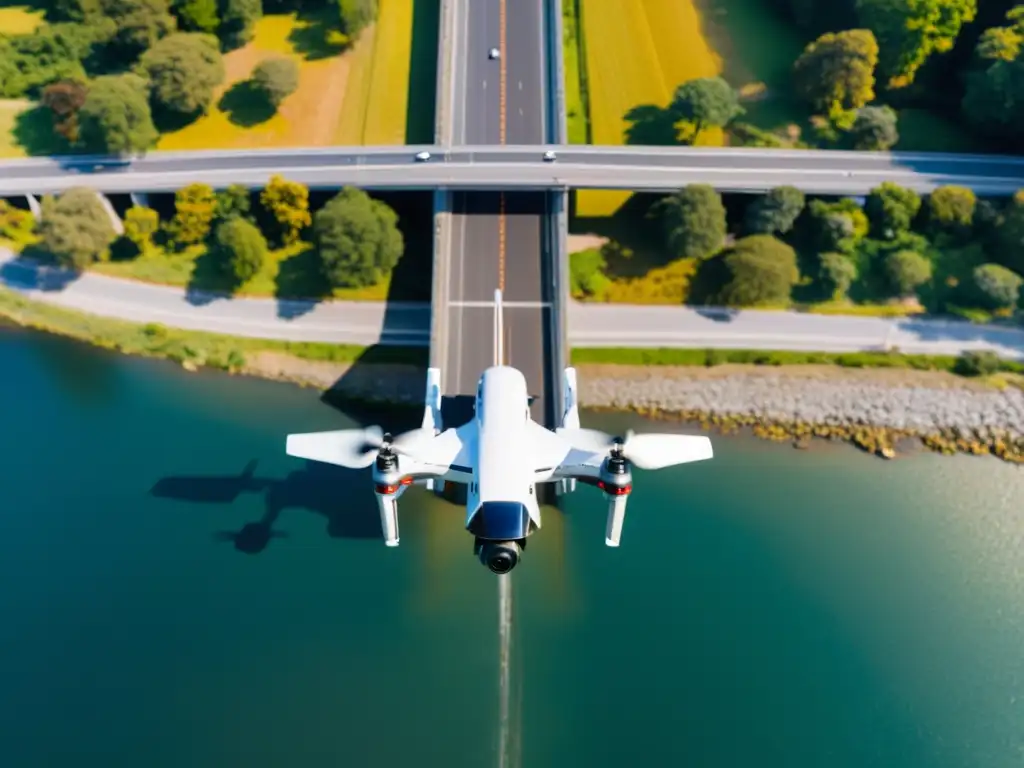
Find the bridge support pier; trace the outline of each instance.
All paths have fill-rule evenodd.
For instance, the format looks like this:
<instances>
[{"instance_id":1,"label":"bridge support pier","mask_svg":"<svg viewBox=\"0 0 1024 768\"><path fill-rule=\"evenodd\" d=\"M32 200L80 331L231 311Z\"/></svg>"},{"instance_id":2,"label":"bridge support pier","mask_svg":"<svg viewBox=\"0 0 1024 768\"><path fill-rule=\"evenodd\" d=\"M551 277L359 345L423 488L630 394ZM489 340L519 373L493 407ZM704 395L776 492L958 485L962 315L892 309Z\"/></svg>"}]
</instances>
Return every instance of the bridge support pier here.
<instances>
[{"instance_id":1,"label":"bridge support pier","mask_svg":"<svg viewBox=\"0 0 1024 768\"><path fill-rule=\"evenodd\" d=\"M142 207L149 207L149 197L148 193L140 192L132 192L130 195L131 202L133 206Z\"/></svg>"},{"instance_id":2,"label":"bridge support pier","mask_svg":"<svg viewBox=\"0 0 1024 768\"><path fill-rule=\"evenodd\" d=\"M108 198L104 193L97 193L101 203L106 211L116 235L120 236L124 234L124 226L122 221L113 207Z\"/></svg>"}]
</instances>

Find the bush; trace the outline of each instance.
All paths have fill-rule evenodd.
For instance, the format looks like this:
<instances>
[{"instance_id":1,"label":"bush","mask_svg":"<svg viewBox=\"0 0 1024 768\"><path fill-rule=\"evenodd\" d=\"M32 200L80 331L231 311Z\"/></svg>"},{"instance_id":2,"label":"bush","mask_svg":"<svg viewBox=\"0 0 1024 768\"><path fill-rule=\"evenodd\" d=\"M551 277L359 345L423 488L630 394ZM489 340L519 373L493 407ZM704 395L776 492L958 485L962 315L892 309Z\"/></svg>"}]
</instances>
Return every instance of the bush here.
<instances>
[{"instance_id":1,"label":"bush","mask_svg":"<svg viewBox=\"0 0 1024 768\"><path fill-rule=\"evenodd\" d=\"M927 206L927 223L932 236L946 234L962 240L971 234L977 202L974 192L968 188L953 186L945 186L937 189L929 196Z\"/></svg>"},{"instance_id":2,"label":"bush","mask_svg":"<svg viewBox=\"0 0 1024 768\"><path fill-rule=\"evenodd\" d=\"M257 227L245 219L234 217L218 225L215 235L218 260L227 274L231 276L239 285L253 278L264 266L268 251L267 242Z\"/></svg>"},{"instance_id":3,"label":"bush","mask_svg":"<svg viewBox=\"0 0 1024 768\"><path fill-rule=\"evenodd\" d=\"M909 230L922 205L921 197L914 191L889 182L883 182L869 194L864 209L874 234L885 239L891 239Z\"/></svg>"},{"instance_id":4,"label":"bush","mask_svg":"<svg viewBox=\"0 0 1024 768\"><path fill-rule=\"evenodd\" d=\"M719 294L719 301L726 306L751 306L767 304L788 304L793 287L800 279L795 252L791 247L769 235L753 235L740 240L722 256L730 278Z\"/></svg>"},{"instance_id":5,"label":"bush","mask_svg":"<svg viewBox=\"0 0 1024 768\"><path fill-rule=\"evenodd\" d=\"M845 254L834 252L827 252L819 255L819 280L832 298L837 300L845 297L851 285L857 277L857 267L853 260Z\"/></svg>"},{"instance_id":6,"label":"bush","mask_svg":"<svg viewBox=\"0 0 1024 768\"><path fill-rule=\"evenodd\" d=\"M40 231L43 245L61 265L75 269L83 269L96 260L114 241L116 234L106 209L95 191L82 187L68 189L55 200L48 198L44 200Z\"/></svg>"},{"instance_id":7,"label":"bush","mask_svg":"<svg viewBox=\"0 0 1024 768\"><path fill-rule=\"evenodd\" d=\"M897 126L898 120L896 112L888 106L867 106L859 109L849 132L851 141L854 149L865 151L885 151L890 149L898 143L899 137Z\"/></svg>"},{"instance_id":8,"label":"bush","mask_svg":"<svg viewBox=\"0 0 1024 768\"><path fill-rule=\"evenodd\" d=\"M569 260L571 292L574 297L584 297L599 296L610 282L604 272L606 266L606 261L600 249L593 248L570 254Z\"/></svg>"},{"instance_id":9,"label":"bush","mask_svg":"<svg viewBox=\"0 0 1024 768\"><path fill-rule=\"evenodd\" d=\"M749 234L770 234L779 233L784 234L790 231L805 207L805 196L800 190L789 185L772 189L766 194L758 197L747 206L745 213L745 228Z\"/></svg>"},{"instance_id":10,"label":"bush","mask_svg":"<svg viewBox=\"0 0 1024 768\"><path fill-rule=\"evenodd\" d=\"M954 367L954 372L960 375L973 377L990 375L999 371L1003 366L1002 361L995 353L988 351L980 352L966 352L958 358Z\"/></svg>"},{"instance_id":11,"label":"bush","mask_svg":"<svg viewBox=\"0 0 1024 768\"><path fill-rule=\"evenodd\" d=\"M656 209L661 213L667 245L674 258L701 258L711 255L721 248L727 232L726 213L721 196L712 186L703 184L691 184L679 192L662 200Z\"/></svg>"},{"instance_id":12,"label":"bush","mask_svg":"<svg viewBox=\"0 0 1024 768\"><path fill-rule=\"evenodd\" d=\"M932 265L928 260L916 252L907 250L900 250L887 255L885 262L886 273L899 296L905 297L913 295L916 289L930 279L932 274Z\"/></svg>"},{"instance_id":13,"label":"bush","mask_svg":"<svg viewBox=\"0 0 1024 768\"><path fill-rule=\"evenodd\" d=\"M171 225L171 233L176 243L184 246L197 244L208 238L216 213L217 200L213 188L203 183L194 183L177 191L175 195L175 205L176 213Z\"/></svg>"},{"instance_id":14,"label":"bush","mask_svg":"<svg viewBox=\"0 0 1024 768\"><path fill-rule=\"evenodd\" d=\"M998 264L983 264L974 269L972 275L974 284L978 291L980 300L986 307L994 309L1011 308L1015 306L1019 298L1020 290L1024 280L1014 272Z\"/></svg>"},{"instance_id":15,"label":"bush","mask_svg":"<svg viewBox=\"0 0 1024 768\"><path fill-rule=\"evenodd\" d=\"M152 245L152 240L159 228L159 217L156 211L148 207L134 206L125 213L124 224L125 236L138 248L139 252L145 252Z\"/></svg>"},{"instance_id":16,"label":"bush","mask_svg":"<svg viewBox=\"0 0 1024 768\"><path fill-rule=\"evenodd\" d=\"M260 62L253 71L252 80L254 86L275 108L279 106L283 100L297 89L299 82L299 69L297 63L289 58L272 58Z\"/></svg>"}]
</instances>

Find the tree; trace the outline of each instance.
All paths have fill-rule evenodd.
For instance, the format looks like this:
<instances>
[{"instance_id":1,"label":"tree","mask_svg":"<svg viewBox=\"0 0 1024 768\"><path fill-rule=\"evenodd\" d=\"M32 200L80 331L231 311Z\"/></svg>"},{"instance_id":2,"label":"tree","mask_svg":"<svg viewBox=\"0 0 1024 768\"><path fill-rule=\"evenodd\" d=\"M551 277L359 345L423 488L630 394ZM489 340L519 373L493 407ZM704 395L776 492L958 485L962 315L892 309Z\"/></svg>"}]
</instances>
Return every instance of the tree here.
<instances>
[{"instance_id":1,"label":"tree","mask_svg":"<svg viewBox=\"0 0 1024 768\"><path fill-rule=\"evenodd\" d=\"M726 211L719 193L710 185L693 184L662 200L659 205L667 244L674 258L703 258L716 252L723 244L726 234Z\"/></svg>"},{"instance_id":2,"label":"tree","mask_svg":"<svg viewBox=\"0 0 1024 768\"><path fill-rule=\"evenodd\" d=\"M334 287L360 287L379 283L393 270L404 249L403 237L397 226L398 220L397 214L382 202L371 198L362 190L346 186L315 215L314 236L321 262L323 275L328 284Z\"/></svg>"},{"instance_id":3,"label":"tree","mask_svg":"<svg viewBox=\"0 0 1024 768\"><path fill-rule=\"evenodd\" d=\"M101 0L101 6L105 15L115 23L116 31L112 42L119 59L129 62L134 61L141 53L153 46L156 42L176 29L176 19L171 15L168 0Z\"/></svg>"},{"instance_id":4,"label":"tree","mask_svg":"<svg viewBox=\"0 0 1024 768\"><path fill-rule=\"evenodd\" d=\"M1007 206L1001 219L998 223L993 238L995 249L999 259L1003 264L1019 274L1024 274L1024 189L1016 193Z\"/></svg>"},{"instance_id":5,"label":"tree","mask_svg":"<svg viewBox=\"0 0 1024 768\"><path fill-rule=\"evenodd\" d=\"M157 113L190 116L205 112L213 98L214 89L224 81L225 69L217 38L201 33L176 33L161 40L142 56L141 66L150 78L152 104Z\"/></svg>"},{"instance_id":6,"label":"tree","mask_svg":"<svg viewBox=\"0 0 1024 768\"><path fill-rule=\"evenodd\" d=\"M808 206L808 222L812 247L819 252L838 251L848 253L866 236L869 230L869 222L867 216L855 200L845 198L831 203L823 200L812 200Z\"/></svg>"},{"instance_id":7,"label":"tree","mask_svg":"<svg viewBox=\"0 0 1024 768\"><path fill-rule=\"evenodd\" d=\"M954 186L943 186L932 192L928 199L927 208L927 219L929 230L933 236L943 234L962 240L972 232L977 199L973 191L969 188Z\"/></svg>"},{"instance_id":8,"label":"tree","mask_svg":"<svg viewBox=\"0 0 1024 768\"><path fill-rule=\"evenodd\" d=\"M80 270L93 263L114 240L116 234L106 209L94 190L78 187L67 190L55 200L49 198L44 201L41 223L39 229L43 244L47 251L53 255L61 265Z\"/></svg>"},{"instance_id":9,"label":"tree","mask_svg":"<svg viewBox=\"0 0 1024 768\"><path fill-rule=\"evenodd\" d=\"M748 233L756 234L788 233L805 207L805 195L793 186L781 186L773 189L756 199L748 205L745 211L745 228Z\"/></svg>"},{"instance_id":10,"label":"tree","mask_svg":"<svg viewBox=\"0 0 1024 768\"><path fill-rule=\"evenodd\" d=\"M377 0L337 0L339 6L341 25L341 31L351 40L357 39L363 30L376 19L378 8Z\"/></svg>"},{"instance_id":11,"label":"tree","mask_svg":"<svg viewBox=\"0 0 1024 768\"><path fill-rule=\"evenodd\" d=\"M798 93L819 113L830 115L861 108L874 98L874 72L878 59L878 46L872 33L867 30L860 29L824 34L808 45L794 65L794 82Z\"/></svg>"},{"instance_id":12,"label":"tree","mask_svg":"<svg viewBox=\"0 0 1024 768\"><path fill-rule=\"evenodd\" d=\"M984 264L975 268L972 273L973 281L981 299L988 308L995 309L1014 308L1020 296L1020 291L1024 281L1018 274L998 264Z\"/></svg>"},{"instance_id":13,"label":"tree","mask_svg":"<svg viewBox=\"0 0 1024 768\"><path fill-rule=\"evenodd\" d=\"M966 120L979 132L997 138L1019 142L1019 126L1024 120L1024 52L1020 52L1012 61L998 59L986 68L969 72L966 77L964 94L961 107Z\"/></svg>"},{"instance_id":14,"label":"tree","mask_svg":"<svg viewBox=\"0 0 1024 768\"><path fill-rule=\"evenodd\" d=\"M262 191L260 197L261 204L273 217L279 228L281 242L286 245L296 242L304 229L312 223L309 208L309 188L298 182L289 181L278 175L271 177L267 185Z\"/></svg>"},{"instance_id":15,"label":"tree","mask_svg":"<svg viewBox=\"0 0 1024 768\"><path fill-rule=\"evenodd\" d=\"M882 182L878 187L871 191L865 203L865 211L875 236L891 240L901 233L909 230L922 205L921 197L912 190L900 186L892 182Z\"/></svg>"},{"instance_id":16,"label":"tree","mask_svg":"<svg viewBox=\"0 0 1024 768\"><path fill-rule=\"evenodd\" d=\"M143 152L155 145L158 135L153 123L146 93L146 82L132 73L114 76L102 76L95 79L91 85L85 100L78 113L79 145L89 153L122 155Z\"/></svg>"},{"instance_id":17,"label":"tree","mask_svg":"<svg viewBox=\"0 0 1024 768\"><path fill-rule=\"evenodd\" d=\"M201 242L209 236L216 211L217 200L213 189L208 184L194 183L177 191L175 197L175 215L171 228L174 239L179 245L193 245Z\"/></svg>"},{"instance_id":18,"label":"tree","mask_svg":"<svg viewBox=\"0 0 1024 768\"><path fill-rule=\"evenodd\" d=\"M737 92L721 77L708 77L687 81L678 87L673 97L670 109L680 120L684 120L694 125L690 143L694 143L701 130L707 127L724 127L735 118L744 113L744 109L740 106Z\"/></svg>"},{"instance_id":19,"label":"tree","mask_svg":"<svg viewBox=\"0 0 1024 768\"><path fill-rule=\"evenodd\" d=\"M215 235L215 246L220 263L226 272L240 285L253 278L264 266L268 251L267 243L262 233L253 223L239 217L233 217L218 224Z\"/></svg>"},{"instance_id":20,"label":"tree","mask_svg":"<svg viewBox=\"0 0 1024 768\"><path fill-rule=\"evenodd\" d=\"M600 249L595 248L569 254L569 265L571 293L574 297L581 298L600 295L610 282L604 271L606 267L606 260Z\"/></svg>"},{"instance_id":21,"label":"tree","mask_svg":"<svg viewBox=\"0 0 1024 768\"><path fill-rule=\"evenodd\" d=\"M932 273L932 265L925 257L913 251L901 250L889 254L885 260L885 267L886 273L900 297L907 297L912 296L917 288L930 280Z\"/></svg>"},{"instance_id":22,"label":"tree","mask_svg":"<svg viewBox=\"0 0 1024 768\"><path fill-rule=\"evenodd\" d=\"M130 208L125 214L124 223L125 236L143 253L151 247L153 239L159 227L159 216L157 212L150 208L136 205Z\"/></svg>"},{"instance_id":23,"label":"tree","mask_svg":"<svg viewBox=\"0 0 1024 768\"><path fill-rule=\"evenodd\" d=\"M792 289L800 278L795 251L786 244L769 235L754 235L740 239L722 257L730 278L719 294L719 301L726 306L749 306L769 304L784 304L789 302Z\"/></svg>"},{"instance_id":24,"label":"tree","mask_svg":"<svg viewBox=\"0 0 1024 768\"><path fill-rule=\"evenodd\" d=\"M819 253L819 280L828 291L833 300L839 300L844 299L851 285L857 277L857 268L855 262L845 254L833 252Z\"/></svg>"},{"instance_id":25,"label":"tree","mask_svg":"<svg viewBox=\"0 0 1024 768\"><path fill-rule=\"evenodd\" d=\"M58 22L72 22L79 23L83 22L88 18L94 17L102 13L101 5L99 0L51 0L47 5L48 18Z\"/></svg>"},{"instance_id":26,"label":"tree","mask_svg":"<svg viewBox=\"0 0 1024 768\"><path fill-rule=\"evenodd\" d=\"M1005 17L1011 24L1003 27L995 27L985 30L980 36L975 48L975 57L976 63L986 66L997 60L1010 61L1016 59L1024 44L1024 5L1018 5L1008 11Z\"/></svg>"},{"instance_id":27,"label":"tree","mask_svg":"<svg viewBox=\"0 0 1024 768\"><path fill-rule=\"evenodd\" d=\"M174 8L181 29L197 32L212 34L216 33L220 24L218 13L217 0L181 0Z\"/></svg>"},{"instance_id":28,"label":"tree","mask_svg":"<svg viewBox=\"0 0 1024 768\"><path fill-rule=\"evenodd\" d=\"M50 110L53 122L54 131L72 144L76 142L78 137L78 112L84 104L88 93L87 87L81 82L73 80L62 80L45 87L42 93L42 104Z\"/></svg>"},{"instance_id":29,"label":"tree","mask_svg":"<svg viewBox=\"0 0 1024 768\"><path fill-rule=\"evenodd\" d=\"M867 106L859 109L849 133L855 150L867 151L887 151L897 144L899 140L897 113L889 106Z\"/></svg>"},{"instance_id":30,"label":"tree","mask_svg":"<svg viewBox=\"0 0 1024 768\"><path fill-rule=\"evenodd\" d=\"M255 68L252 75L252 81L256 89L260 91L271 105L278 107L286 97L295 91L299 83L299 69L297 63L291 58L272 58L260 62Z\"/></svg>"},{"instance_id":31,"label":"tree","mask_svg":"<svg viewBox=\"0 0 1024 768\"><path fill-rule=\"evenodd\" d=\"M221 23L218 30L218 34L226 50L230 50L243 46L252 40L255 24L262 16L262 5L261 0L220 0L220 13Z\"/></svg>"},{"instance_id":32,"label":"tree","mask_svg":"<svg viewBox=\"0 0 1024 768\"><path fill-rule=\"evenodd\" d=\"M242 185L234 184L221 191L216 193L216 210L215 217L219 220L225 220L236 216L249 219L251 203L251 197L249 189Z\"/></svg>"},{"instance_id":33,"label":"tree","mask_svg":"<svg viewBox=\"0 0 1024 768\"><path fill-rule=\"evenodd\" d=\"M941 53L951 50L962 26L974 20L977 12L977 0L857 0L856 8L861 24L873 31L879 42L880 54L880 68L887 76L892 87L900 87L912 83L919 68L934 53Z\"/></svg>"}]
</instances>

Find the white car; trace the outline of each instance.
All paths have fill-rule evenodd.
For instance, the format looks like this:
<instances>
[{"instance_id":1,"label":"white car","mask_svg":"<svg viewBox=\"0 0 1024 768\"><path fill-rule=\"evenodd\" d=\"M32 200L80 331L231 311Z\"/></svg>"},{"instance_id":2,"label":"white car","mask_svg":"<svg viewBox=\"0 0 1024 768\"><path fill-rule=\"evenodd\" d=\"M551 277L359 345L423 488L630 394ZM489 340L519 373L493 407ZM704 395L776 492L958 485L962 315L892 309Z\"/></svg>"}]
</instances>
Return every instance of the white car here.
<instances>
[{"instance_id":1,"label":"white car","mask_svg":"<svg viewBox=\"0 0 1024 768\"><path fill-rule=\"evenodd\" d=\"M500 52L498 48L491 48L488 55L491 60L495 60L500 58Z\"/></svg>"},{"instance_id":2,"label":"white car","mask_svg":"<svg viewBox=\"0 0 1024 768\"><path fill-rule=\"evenodd\" d=\"M544 153L543 158L545 162L551 162L555 161L556 157L556 152L549 150Z\"/></svg>"},{"instance_id":3,"label":"white car","mask_svg":"<svg viewBox=\"0 0 1024 768\"><path fill-rule=\"evenodd\" d=\"M415 160L419 162L423 162L427 161L431 158L431 154L427 151L423 151L415 154Z\"/></svg>"}]
</instances>

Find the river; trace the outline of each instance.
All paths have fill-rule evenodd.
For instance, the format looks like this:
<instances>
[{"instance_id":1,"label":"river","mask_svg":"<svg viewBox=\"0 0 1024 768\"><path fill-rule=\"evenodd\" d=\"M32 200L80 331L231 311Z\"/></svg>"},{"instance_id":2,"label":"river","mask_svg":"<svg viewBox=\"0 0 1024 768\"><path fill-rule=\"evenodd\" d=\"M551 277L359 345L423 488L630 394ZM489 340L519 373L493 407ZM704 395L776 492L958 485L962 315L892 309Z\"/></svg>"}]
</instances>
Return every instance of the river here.
<instances>
[{"instance_id":1,"label":"river","mask_svg":"<svg viewBox=\"0 0 1024 768\"><path fill-rule=\"evenodd\" d=\"M0 476L5 491L0 524L0 763L8 768L409 766L668 766L1019 766L1024 758L1024 471L993 459L922 454L886 463L836 444L802 452L741 437L714 437L714 461L638 476L619 551L604 547L604 507L594 489L581 488L560 512L550 510L509 583L502 631L497 579L473 558L461 510L416 489L401 501L402 546L384 548L367 479L299 462L283 454L286 432L346 427L351 421L308 390L271 382L185 372L169 363L125 358L42 335L0 330L0 394L5 405ZM585 425L613 430L646 425L628 416L585 416ZM512 651L504 678L498 660L503 635Z\"/></svg>"}]
</instances>

